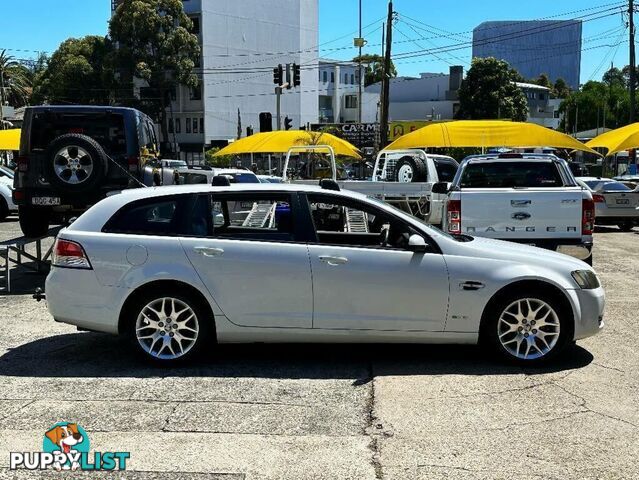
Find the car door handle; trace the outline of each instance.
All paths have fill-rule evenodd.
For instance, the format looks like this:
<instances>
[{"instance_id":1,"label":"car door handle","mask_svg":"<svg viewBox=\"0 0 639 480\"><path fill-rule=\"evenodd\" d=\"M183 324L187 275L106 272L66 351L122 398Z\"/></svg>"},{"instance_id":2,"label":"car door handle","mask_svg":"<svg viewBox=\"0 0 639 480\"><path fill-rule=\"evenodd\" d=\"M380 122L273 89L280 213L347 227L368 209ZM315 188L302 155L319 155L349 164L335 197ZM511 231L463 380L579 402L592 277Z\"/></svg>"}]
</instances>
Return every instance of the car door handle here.
<instances>
[{"instance_id":1,"label":"car door handle","mask_svg":"<svg viewBox=\"0 0 639 480\"><path fill-rule=\"evenodd\" d=\"M344 257L330 256L319 256L319 260L324 263L326 263L333 266L337 265L346 264L348 261L348 259Z\"/></svg>"},{"instance_id":2,"label":"car door handle","mask_svg":"<svg viewBox=\"0 0 639 480\"><path fill-rule=\"evenodd\" d=\"M224 250L220 248L206 247L194 247L194 251L197 253L206 257L217 257L223 255L224 251Z\"/></svg>"}]
</instances>

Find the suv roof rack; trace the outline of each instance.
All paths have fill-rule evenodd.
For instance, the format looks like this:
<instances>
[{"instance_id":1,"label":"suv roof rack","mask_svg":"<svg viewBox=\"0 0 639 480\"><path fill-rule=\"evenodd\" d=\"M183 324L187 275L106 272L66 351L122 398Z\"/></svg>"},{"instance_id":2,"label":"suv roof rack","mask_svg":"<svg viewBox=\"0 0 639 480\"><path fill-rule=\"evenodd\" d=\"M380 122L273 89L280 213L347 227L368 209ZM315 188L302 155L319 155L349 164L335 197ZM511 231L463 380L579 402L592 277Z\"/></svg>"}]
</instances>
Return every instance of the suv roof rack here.
<instances>
[{"instance_id":1,"label":"suv roof rack","mask_svg":"<svg viewBox=\"0 0 639 480\"><path fill-rule=\"evenodd\" d=\"M329 179L320 179L319 184L322 189L329 190L337 191L339 192L341 190L338 184L335 180Z\"/></svg>"}]
</instances>

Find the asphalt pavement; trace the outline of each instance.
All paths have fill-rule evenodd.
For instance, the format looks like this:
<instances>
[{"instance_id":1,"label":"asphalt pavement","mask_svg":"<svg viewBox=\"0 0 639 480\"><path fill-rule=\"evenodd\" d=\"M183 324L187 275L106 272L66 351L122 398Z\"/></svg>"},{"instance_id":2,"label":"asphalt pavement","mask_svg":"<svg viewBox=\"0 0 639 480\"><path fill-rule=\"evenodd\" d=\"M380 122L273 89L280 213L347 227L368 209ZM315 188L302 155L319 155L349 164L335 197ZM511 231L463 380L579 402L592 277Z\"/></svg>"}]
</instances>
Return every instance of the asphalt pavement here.
<instances>
[{"instance_id":1,"label":"asphalt pavement","mask_svg":"<svg viewBox=\"0 0 639 480\"><path fill-rule=\"evenodd\" d=\"M503 365L483 356L478 348L469 346L367 345L220 345L196 364L167 370L141 364L120 339L107 335L77 332L75 328L53 322L44 305L31 299L30 292L44 281L41 275L26 273L14 276L14 295L0 295L0 478L60 478L56 472L9 472L9 451L42 451L43 433L58 421L78 422L89 434L92 450L131 452L127 474L76 474L72 478L191 479L408 479L639 479L639 349L634 341L639 303L637 296L639 229L627 234L610 227L596 233L594 261L607 293L606 328L601 335L582 341L554 366L531 370ZM0 241L20 234L15 216L0 224Z\"/></svg>"}]
</instances>

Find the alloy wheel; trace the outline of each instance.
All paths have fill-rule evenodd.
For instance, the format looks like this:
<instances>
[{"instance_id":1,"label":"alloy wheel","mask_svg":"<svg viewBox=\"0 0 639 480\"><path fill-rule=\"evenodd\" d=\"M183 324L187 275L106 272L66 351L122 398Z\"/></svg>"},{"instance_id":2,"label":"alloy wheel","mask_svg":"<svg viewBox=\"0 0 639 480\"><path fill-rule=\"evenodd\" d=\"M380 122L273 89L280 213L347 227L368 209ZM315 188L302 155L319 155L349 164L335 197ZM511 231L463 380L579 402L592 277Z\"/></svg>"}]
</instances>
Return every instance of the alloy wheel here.
<instances>
[{"instance_id":1,"label":"alloy wheel","mask_svg":"<svg viewBox=\"0 0 639 480\"><path fill-rule=\"evenodd\" d=\"M532 360L540 358L548 354L558 342L560 334L560 323L558 315L552 307L545 301L533 298L523 298L513 302L504 309L497 324L498 338L502 346L510 355L523 360Z\"/></svg>"},{"instance_id":2,"label":"alloy wheel","mask_svg":"<svg viewBox=\"0 0 639 480\"><path fill-rule=\"evenodd\" d=\"M54 158L54 171L58 178L67 183L72 184L80 184L90 177L94 167L94 163L90 154L84 148L77 146L66 146L57 152Z\"/></svg>"},{"instance_id":3,"label":"alloy wheel","mask_svg":"<svg viewBox=\"0 0 639 480\"><path fill-rule=\"evenodd\" d=\"M135 332L136 338L139 344L145 352L154 357L164 360L172 360L182 357L192 349L197 341L200 329L198 319L193 309L182 300L170 297L164 297L153 300L142 309L136 321Z\"/></svg>"}]
</instances>

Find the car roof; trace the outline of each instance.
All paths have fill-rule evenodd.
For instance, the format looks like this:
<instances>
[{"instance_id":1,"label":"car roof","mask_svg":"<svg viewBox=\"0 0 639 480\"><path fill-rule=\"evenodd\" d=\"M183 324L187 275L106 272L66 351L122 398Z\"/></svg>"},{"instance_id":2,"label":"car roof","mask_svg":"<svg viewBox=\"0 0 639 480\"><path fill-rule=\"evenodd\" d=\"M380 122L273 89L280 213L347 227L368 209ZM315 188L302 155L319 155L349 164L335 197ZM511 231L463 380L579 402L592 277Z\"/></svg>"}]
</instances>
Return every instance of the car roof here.
<instances>
[{"instance_id":1,"label":"car roof","mask_svg":"<svg viewBox=\"0 0 639 480\"><path fill-rule=\"evenodd\" d=\"M611 182L620 183L616 180L607 178L597 177L576 177L577 179L585 182L588 181L609 182Z\"/></svg>"},{"instance_id":2,"label":"car roof","mask_svg":"<svg viewBox=\"0 0 639 480\"><path fill-rule=\"evenodd\" d=\"M498 155L479 155L467 157L463 160L463 163L506 163L519 162L523 163L528 162L541 162L550 163L558 160L558 157L551 154L521 154L521 157L501 157Z\"/></svg>"},{"instance_id":3,"label":"car roof","mask_svg":"<svg viewBox=\"0 0 639 480\"><path fill-rule=\"evenodd\" d=\"M78 105L41 105L37 106L26 107L28 110L36 112L49 111L54 111L94 112L100 112L109 111L119 113L131 113L140 114L146 116L144 113L136 109L128 107L110 106L79 105Z\"/></svg>"}]
</instances>

